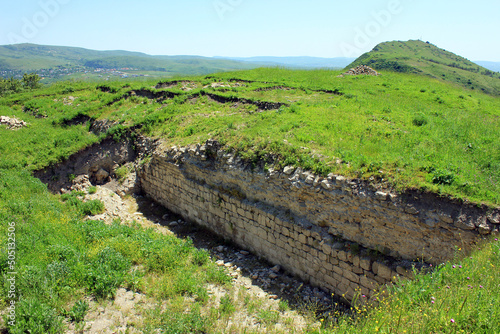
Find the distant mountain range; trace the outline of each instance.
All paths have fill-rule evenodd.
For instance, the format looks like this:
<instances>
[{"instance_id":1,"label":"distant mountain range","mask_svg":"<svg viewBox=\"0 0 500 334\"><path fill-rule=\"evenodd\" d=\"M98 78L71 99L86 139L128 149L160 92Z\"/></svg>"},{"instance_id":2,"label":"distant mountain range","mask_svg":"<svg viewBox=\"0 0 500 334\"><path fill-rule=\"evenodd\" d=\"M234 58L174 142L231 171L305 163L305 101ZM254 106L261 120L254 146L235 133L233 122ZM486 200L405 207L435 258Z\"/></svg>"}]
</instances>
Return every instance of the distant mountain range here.
<instances>
[{"instance_id":1,"label":"distant mountain range","mask_svg":"<svg viewBox=\"0 0 500 334\"><path fill-rule=\"evenodd\" d=\"M28 44L17 44L0 46L0 75L5 76L27 72L54 73L46 70L52 69L58 73L63 69L63 73L73 73L85 71L93 71L97 69L120 69L140 71L151 71L163 74L164 76L185 75L197 75L223 71L249 69L258 67L258 65L239 61L193 56L153 56L138 52L120 51L99 51L73 47L51 46Z\"/></svg>"},{"instance_id":2,"label":"distant mountain range","mask_svg":"<svg viewBox=\"0 0 500 334\"><path fill-rule=\"evenodd\" d=\"M427 42L416 40L404 41L383 42L373 48L373 50L364 54L346 67L349 68L361 65L367 65L377 70L384 70L407 73L411 73L428 76L442 81L451 82L469 89L473 89L480 90L488 94L496 95L500 95L500 73L490 70L451 52L447 51Z\"/></svg>"},{"instance_id":3,"label":"distant mountain range","mask_svg":"<svg viewBox=\"0 0 500 334\"><path fill-rule=\"evenodd\" d=\"M343 57L331 58L309 57L282 57L261 56L257 57L217 57L217 58L233 60L270 66L269 65L290 67L297 68L335 68L339 69L343 68L355 60L357 58L347 58Z\"/></svg>"},{"instance_id":4,"label":"distant mountain range","mask_svg":"<svg viewBox=\"0 0 500 334\"><path fill-rule=\"evenodd\" d=\"M500 72L500 62L484 61L475 61L475 63L489 70L497 72Z\"/></svg>"},{"instance_id":5,"label":"distant mountain range","mask_svg":"<svg viewBox=\"0 0 500 334\"><path fill-rule=\"evenodd\" d=\"M477 62L481 67L463 58L421 41L409 41L407 42L390 42L379 44L370 52L357 59L340 57L334 58L306 57L273 57L269 56L249 57L212 57L190 56L154 56L138 52L122 51L98 51L74 47L52 46L29 44L20 44L0 46L0 76L6 77L15 76L19 77L26 72L33 72L38 73L45 77L51 77L55 80L77 73L97 72L101 69L108 70L124 70L128 73L120 72L113 74L125 77L131 73L148 73L152 72L159 76L171 77L177 75L199 75L223 71L242 70L265 66L276 66L307 69L318 68L326 68L339 69L365 63L379 69L391 69L392 65L387 68L387 62L396 62L401 65L399 69L411 72L424 73L441 78L443 74L430 68L437 67L448 70L453 67L459 74L463 70L468 71L467 76L463 76L459 81L464 79L471 80L473 86L478 86L469 74L473 72L480 74L486 71L500 71L500 62ZM481 88L490 89L482 84Z\"/></svg>"}]
</instances>

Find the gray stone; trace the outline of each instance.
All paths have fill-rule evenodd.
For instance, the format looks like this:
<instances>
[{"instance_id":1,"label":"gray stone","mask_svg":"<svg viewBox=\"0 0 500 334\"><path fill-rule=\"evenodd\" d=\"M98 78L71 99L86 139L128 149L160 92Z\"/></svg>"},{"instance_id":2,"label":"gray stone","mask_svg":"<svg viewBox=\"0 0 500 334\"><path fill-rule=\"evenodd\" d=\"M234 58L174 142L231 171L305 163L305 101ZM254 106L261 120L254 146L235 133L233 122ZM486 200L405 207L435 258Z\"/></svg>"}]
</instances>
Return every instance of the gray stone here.
<instances>
[{"instance_id":1,"label":"gray stone","mask_svg":"<svg viewBox=\"0 0 500 334\"><path fill-rule=\"evenodd\" d=\"M288 166L284 168L283 173L287 175L291 175L295 170L295 167L291 166Z\"/></svg>"},{"instance_id":2,"label":"gray stone","mask_svg":"<svg viewBox=\"0 0 500 334\"><path fill-rule=\"evenodd\" d=\"M331 185L327 180L323 180L321 183L322 188L326 190L331 190L332 186Z\"/></svg>"},{"instance_id":3,"label":"gray stone","mask_svg":"<svg viewBox=\"0 0 500 334\"><path fill-rule=\"evenodd\" d=\"M109 174L108 172L101 168L96 172L94 176L96 181L96 183L101 184L108 178Z\"/></svg>"},{"instance_id":4,"label":"gray stone","mask_svg":"<svg viewBox=\"0 0 500 334\"><path fill-rule=\"evenodd\" d=\"M466 230L474 230L476 227L474 223L468 219L466 215L460 215L454 223L455 226L461 229Z\"/></svg>"},{"instance_id":5,"label":"gray stone","mask_svg":"<svg viewBox=\"0 0 500 334\"><path fill-rule=\"evenodd\" d=\"M498 212L490 214L488 217L487 216L489 222L492 224L500 224L500 213Z\"/></svg>"},{"instance_id":6,"label":"gray stone","mask_svg":"<svg viewBox=\"0 0 500 334\"><path fill-rule=\"evenodd\" d=\"M375 194L376 199L378 199L380 201L386 201L387 199L387 193L381 191L377 191Z\"/></svg>"},{"instance_id":7,"label":"gray stone","mask_svg":"<svg viewBox=\"0 0 500 334\"><path fill-rule=\"evenodd\" d=\"M281 269L282 268L278 265L274 266L272 269L271 267L271 271L276 272L274 273L278 273Z\"/></svg>"},{"instance_id":8,"label":"gray stone","mask_svg":"<svg viewBox=\"0 0 500 334\"><path fill-rule=\"evenodd\" d=\"M491 233L491 229L490 226L489 226L485 223L483 224L481 224L478 228L480 234L485 235L489 234Z\"/></svg>"}]
</instances>

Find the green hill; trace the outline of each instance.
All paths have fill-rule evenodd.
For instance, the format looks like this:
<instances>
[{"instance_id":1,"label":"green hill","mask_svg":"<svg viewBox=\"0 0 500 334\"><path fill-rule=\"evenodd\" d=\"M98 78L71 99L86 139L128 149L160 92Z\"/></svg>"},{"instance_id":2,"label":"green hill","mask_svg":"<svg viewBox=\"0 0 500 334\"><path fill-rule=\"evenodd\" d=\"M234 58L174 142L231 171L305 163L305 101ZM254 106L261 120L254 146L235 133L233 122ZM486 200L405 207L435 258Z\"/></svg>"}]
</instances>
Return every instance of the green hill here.
<instances>
[{"instance_id":1,"label":"green hill","mask_svg":"<svg viewBox=\"0 0 500 334\"><path fill-rule=\"evenodd\" d=\"M379 44L371 51L362 55L346 68L350 68L362 65L367 65L377 70L386 70L405 73L411 73L424 75L444 81L451 82L469 89L482 91L488 94L495 95L500 95L500 74L489 70L453 53L440 48L432 44L416 40L405 41L407 42L398 41L386 42Z\"/></svg>"},{"instance_id":2,"label":"green hill","mask_svg":"<svg viewBox=\"0 0 500 334\"><path fill-rule=\"evenodd\" d=\"M37 72L42 75L46 74L42 70L57 68L65 68L67 73L72 73L84 71L91 71L99 68L104 69L133 69L137 71L148 71L163 72L165 76L180 75L197 75L223 71L257 68L259 65L232 60L193 56L153 56L138 52L118 51L99 51L73 47L51 46L28 44L17 44L0 46L0 75L6 77L25 72Z\"/></svg>"}]
</instances>

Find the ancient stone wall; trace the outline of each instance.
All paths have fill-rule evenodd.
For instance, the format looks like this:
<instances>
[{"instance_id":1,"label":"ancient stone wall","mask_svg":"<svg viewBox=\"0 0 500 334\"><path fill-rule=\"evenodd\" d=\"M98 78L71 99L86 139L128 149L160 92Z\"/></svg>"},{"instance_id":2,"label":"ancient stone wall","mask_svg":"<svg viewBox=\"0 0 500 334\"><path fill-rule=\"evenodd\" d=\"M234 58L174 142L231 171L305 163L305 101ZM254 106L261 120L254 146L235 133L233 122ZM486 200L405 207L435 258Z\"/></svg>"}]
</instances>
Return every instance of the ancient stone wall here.
<instances>
[{"instance_id":1,"label":"ancient stone wall","mask_svg":"<svg viewBox=\"0 0 500 334\"><path fill-rule=\"evenodd\" d=\"M218 147L218 143L209 141L205 145L156 151L151 160L140 172L142 190L149 196L171 210L210 229L293 273L314 284L346 297L350 301L358 290L365 295L371 295L378 285L389 282L399 275L411 276L411 267L416 263L440 263L454 257L455 246L466 248L478 240L480 235L498 231L499 211L489 212L489 217L480 208L464 205L434 196L416 193L399 195L381 192L362 182L334 175L323 178L291 166L279 171L254 169Z\"/></svg>"}]
</instances>

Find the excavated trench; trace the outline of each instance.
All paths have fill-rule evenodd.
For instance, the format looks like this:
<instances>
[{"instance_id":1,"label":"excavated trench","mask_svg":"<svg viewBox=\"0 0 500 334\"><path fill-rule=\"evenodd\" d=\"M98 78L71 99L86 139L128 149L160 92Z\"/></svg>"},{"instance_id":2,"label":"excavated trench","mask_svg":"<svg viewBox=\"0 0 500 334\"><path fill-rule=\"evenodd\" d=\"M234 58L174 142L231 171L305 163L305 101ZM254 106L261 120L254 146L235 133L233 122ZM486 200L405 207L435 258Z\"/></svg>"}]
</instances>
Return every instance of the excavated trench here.
<instances>
[{"instance_id":1,"label":"excavated trench","mask_svg":"<svg viewBox=\"0 0 500 334\"><path fill-rule=\"evenodd\" d=\"M142 213L158 224L166 226L181 237L191 236L197 246L209 249L222 265L239 271L276 298L287 298L296 304L304 300L323 305L325 310L332 304L331 294L343 296L343 300L349 302L359 293L368 298L376 296L379 286L390 283L400 277L412 278L412 267L423 268L452 259L456 245L468 250L485 235L498 232L500 224L500 211L462 203L434 195L413 191L401 194L384 192L361 180L350 180L338 175L321 176L290 166L280 170L259 170L227 151L215 141L188 147L163 148L159 142L138 135L135 140L126 139L119 142L107 139L71 156L67 161L34 173L55 193L79 190L91 184L104 186L121 196L132 195ZM119 182L116 171L126 165L130 173Z\"/></svg>"},{"instance_id":2,"label":"excavated trench","mask_svg":"<svg viewBox=\"0 0 500 334\"><path fill-rule=\"evenodd\" d=\"M286 300L291 307L304 310L313 304L318 316L327 317L331 311L350 312L345 299L334 297L327 291L302 280L292 273L268 261L262 256L247 251L229 239L222 237L211 229L177 213L157 202L142 190L139 174L144 159L154 151L158 143L145 137L137 136L135 141L129 140L118 141L108 138L72 155L65 161L35 172L34 176L44 182L52 193L59 194L75 191L86 191L90 185L105 188L90 198L100 199L105 203L106 213L91 218L110 223L120 217L122 221L135 220L141 222L146 227L160 226L180 238L191 238L195 247L208 250L219 266L224 266L237 285L245 286L249 290L248 281L254 287L252 291L256 296L279 300ZM127 167L130 172L124 179L118 180L117 169ZM93 124L94 128L101 126Z\"/></svg>"}]
</instances>

